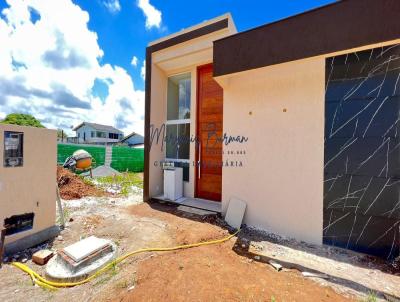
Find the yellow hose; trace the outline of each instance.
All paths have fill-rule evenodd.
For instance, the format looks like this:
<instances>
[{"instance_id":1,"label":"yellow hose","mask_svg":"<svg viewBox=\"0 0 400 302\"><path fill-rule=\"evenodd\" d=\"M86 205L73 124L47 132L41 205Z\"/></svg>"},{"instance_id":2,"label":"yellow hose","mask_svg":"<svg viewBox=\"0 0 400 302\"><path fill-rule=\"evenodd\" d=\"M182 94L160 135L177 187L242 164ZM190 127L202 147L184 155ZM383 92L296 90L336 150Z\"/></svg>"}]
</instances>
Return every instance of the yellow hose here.
<instances>
[{"instance_id":1,"label":"yellow hose","mask_svg":"<svg viewBox=\"0 0 400 302\"><path fill-rule=\"evenodd\" d=\"M177 246L173 247L155 248L149 248L141 249L128 253L117 258L87 278L81 281L75 282L56 282L45 279L26 265L22 263L18 262L11 262L12 265L29 274L34 284L36 284L46 289L55 290L58 288L71 287L83 284L89 282L97 277L109 269L113 266L121 262L127 258L134 255L146 252L153 252L172 251L176 250L215 244L222 243L229 240L238 234L240 230L239 230L234 233L224 238L216 240L191 244Z\"/></svg>"}]
</instances>

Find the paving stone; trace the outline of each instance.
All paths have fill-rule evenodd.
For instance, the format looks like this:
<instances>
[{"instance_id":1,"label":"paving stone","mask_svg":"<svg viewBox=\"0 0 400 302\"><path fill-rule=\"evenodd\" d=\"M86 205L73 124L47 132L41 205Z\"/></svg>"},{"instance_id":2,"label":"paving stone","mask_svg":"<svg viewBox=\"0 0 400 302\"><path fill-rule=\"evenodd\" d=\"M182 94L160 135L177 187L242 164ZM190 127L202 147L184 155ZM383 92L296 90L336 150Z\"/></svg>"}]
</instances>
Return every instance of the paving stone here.
<instances>
[{"instance_id":1,"label":"paving stone","mask_svg":"<svg viewBox=\"0 0 400 302\"><path fill-rule=\"evenodd\" d=\"M181 206L183 205L179 206L178 207L177 209L184 212L192 214L200 215L201 216L216 215L218 214L214 212L201 209L194 208L186 206Z\"/></svg>"}]
</instances>

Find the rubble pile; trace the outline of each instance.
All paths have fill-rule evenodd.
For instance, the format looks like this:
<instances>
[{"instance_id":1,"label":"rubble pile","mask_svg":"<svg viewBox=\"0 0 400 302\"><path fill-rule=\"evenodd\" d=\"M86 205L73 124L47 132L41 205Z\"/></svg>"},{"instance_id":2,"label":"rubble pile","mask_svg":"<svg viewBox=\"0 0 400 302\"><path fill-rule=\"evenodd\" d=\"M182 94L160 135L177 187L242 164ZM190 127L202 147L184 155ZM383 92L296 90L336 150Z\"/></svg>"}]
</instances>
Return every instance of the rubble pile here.
<instances>
[{"instance_id":1,"label":"rubble pile","mask_svg":"<svg viewBox=\"0 0 400 302\"><path fill-rule=\"evenodd\" d=\"M83 179L70 171L59 166L57 168L57 183L59 188L60 194L62 199L70 200L77 199L88 196L104 196L106 193L100 190L94 186L88 183L85 183Z\"/></svg>"}]
</instances>

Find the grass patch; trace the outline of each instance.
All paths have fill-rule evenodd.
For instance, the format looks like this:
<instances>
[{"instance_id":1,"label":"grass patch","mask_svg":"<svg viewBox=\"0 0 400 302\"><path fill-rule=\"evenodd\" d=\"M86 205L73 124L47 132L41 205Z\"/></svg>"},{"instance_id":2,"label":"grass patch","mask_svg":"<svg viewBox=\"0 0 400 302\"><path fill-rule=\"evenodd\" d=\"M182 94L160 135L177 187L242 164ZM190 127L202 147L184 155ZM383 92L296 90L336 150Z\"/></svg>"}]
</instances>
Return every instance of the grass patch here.
<instances>
[{"instance_id":1,"label":"grass patch","mask_svg":"<svg viewBox=\"0 0 400 302\"><path fill-rule=\"evenodd\" d=\"M90 177L86 177L79 175L78 175L86 185L92 186L96 186L95 185L93 181Z\"/></svg>"},{"instance_id":2,"label":"grass patch","mask_svg":"<svg viewBox=\"0 0 400 302\"><path fill-rule=\"evenodd\" d=\"M143 189L143 181L141 176L137 173L128 172L124 172L119 175L103 177L99 177L95 180L103 187L116 187L120 188L120 194L125 196L129 194L132 190L132 186L134 186L138 188Z\"/></svg>"},{"instance_id":3,"label":"grass patch","mask_svg":"<svg viewBox=\"0 0 400 302\"><path fill-rule=\"evenodd\" d=\"M369 290L368 295L364 300L361 301L366 302L376 302L378 300L377 295L374 291L370 291Z\"/></svg>"},{"instance_id":4,"label":"grass patch","mask_svg":"<svg viewBox=\"0 0 400 302\"><path fill-rule=\"evenodd\" d=\"M123 289L127 289L135 285L135 281L134 280L132 281L126 280L128 279L125 279L118 281L115 286L117 288Z\"/></svg>"},{"instance_id":5,"label":"grass patch","mask_svg":"<svg viewBox=\"0 0 400 302\"><path fill-rule=\"evenodd\" d=\"M107 282L112 279L112 278L118 274L118 269L117 264L113 263L112 264L108 269L108 270L101 275L99 277L98 281L95 283L94 284L95 286L103 284Z\"/></svg>"},{"instance_id":6,"label":"grass patch","mask_svg":"<svg viewBox=\"0 0 400 302\"><path fill-rule=\"evenodd\" d=\"M64 206L63 207L64 221L65 223L68 222L71 216L71 212L69 208ZM62 220L61 219L59 210L57 210L57 217L56 222L59 226L60 225Z\"/></svg>"}]
</instances>

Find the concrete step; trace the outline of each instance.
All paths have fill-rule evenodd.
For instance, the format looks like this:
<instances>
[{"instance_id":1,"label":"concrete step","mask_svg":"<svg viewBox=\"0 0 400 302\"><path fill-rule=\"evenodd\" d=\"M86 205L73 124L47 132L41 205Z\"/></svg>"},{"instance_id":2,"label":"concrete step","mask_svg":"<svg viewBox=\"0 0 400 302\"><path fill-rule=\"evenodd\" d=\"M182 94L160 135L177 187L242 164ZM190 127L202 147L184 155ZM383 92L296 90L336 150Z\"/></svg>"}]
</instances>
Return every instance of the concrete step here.
<instances>
[{"instance_id":1,"label":"concrete step","mask_svg":"<svg viewBox=\"0 0 400 302\"><path fill-rule=\"evenodd\" d=\"M104 165L107 167L110 167L112 160L112 147L110 146L106 146L105 159Z\"/></svg>"}]
</instances>

